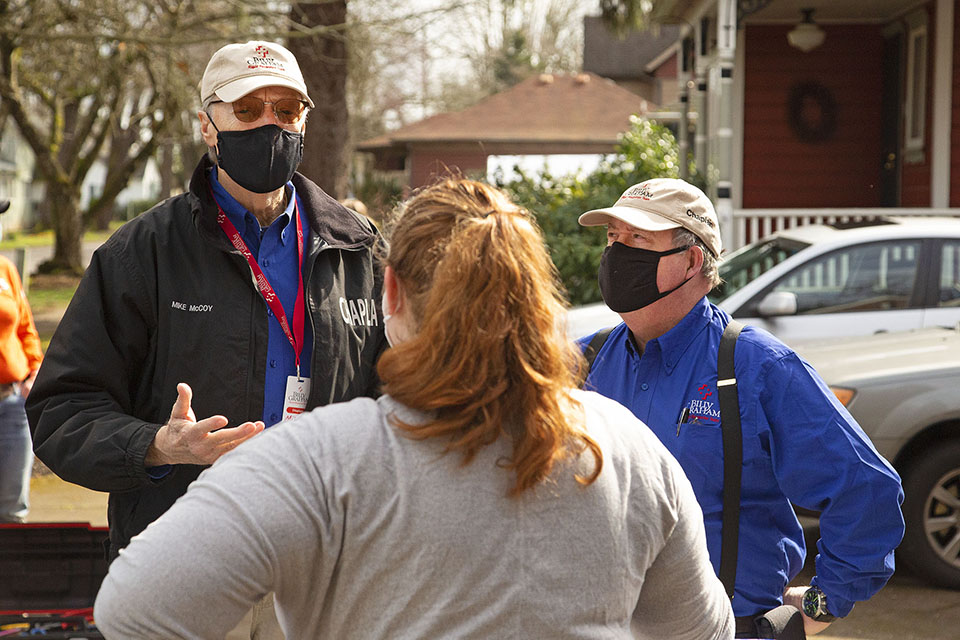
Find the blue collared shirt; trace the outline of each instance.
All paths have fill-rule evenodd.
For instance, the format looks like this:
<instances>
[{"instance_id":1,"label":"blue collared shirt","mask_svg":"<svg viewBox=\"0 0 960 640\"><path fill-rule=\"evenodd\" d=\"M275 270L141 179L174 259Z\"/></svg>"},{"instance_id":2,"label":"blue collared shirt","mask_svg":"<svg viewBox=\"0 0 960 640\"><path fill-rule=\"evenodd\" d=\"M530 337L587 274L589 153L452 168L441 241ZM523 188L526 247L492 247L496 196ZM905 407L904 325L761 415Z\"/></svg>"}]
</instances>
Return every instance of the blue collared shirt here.
<instances>
[{"instance_id":1,"label":"blue collared shirt","mask_svg":"<svg viewBox=\"0 0 960 640\"><path fill-rule=\"evenodd\" d=\"M294 306L298 291L302 265L298 265L297 230L293 216L295 199L302 210L294 186L290 181L285 187L292 196L285 211L266 229L261 229L259 221L230 195L218 182L216 167L212 167L210 176L213 192L217 202L238 231L280 300L292 332ZM295 352L274 313L265 304L268 318L268 338L263 420L268 427L281 421L288 376L296 375ZM309 312L305 308L304 339L300 360L300 375L309 378L313 341ZM309 226L301 216L303 224L305 260L309 239Z\"/></svg>"},{"instance_id":2,"label":"blue collared shirt","mask_svg":"<svg viewBox=\"0 0 960 640\"><path fill-rule=\"evenodd\" d=\"M821 513L819 550L814 581L825 593L831 614L846 616L856 601L868 599L885 584L894 571L894 551L905 530L900 506L903 496L899 476L873 446L849 412L837 400L813 368L788 347L763 330L747 326L736 345L735 366L743 435L743 461L738 562L733 606L736 616L753 615L779 606L784 589L802 568L806 550L802 530L790 503ZM648 341L640 355L625 324L617 325L601 348L585 385L625 405L653 430L680 463L690 480L704 514L708 550L715 570L719 571L723 473L722 446L717 388L717 355L720 338L730 316L703 298L679 323L661 337ZM677 425L685 408L690 411L686 423ZM592 336L580 340L584 347Z\"/></svg>"}]
</instances>

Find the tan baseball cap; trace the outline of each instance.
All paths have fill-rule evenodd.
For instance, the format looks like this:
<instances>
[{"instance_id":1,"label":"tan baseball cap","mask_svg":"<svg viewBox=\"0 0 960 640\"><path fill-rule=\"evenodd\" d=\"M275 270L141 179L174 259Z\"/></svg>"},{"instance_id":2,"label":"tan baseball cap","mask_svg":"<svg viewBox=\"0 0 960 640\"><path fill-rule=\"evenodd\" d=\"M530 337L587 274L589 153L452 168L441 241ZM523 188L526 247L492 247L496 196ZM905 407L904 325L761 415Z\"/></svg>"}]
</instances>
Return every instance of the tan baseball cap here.
<instances>
[{"instance_id":1,"label":"tan baseball cap","mask_svg":"<svg viewBox=\"0 0 960 640\"><path fill-rule=\"evenodd\" d=\"M232 102L258 89L269 86L282 86L297 90L312 109L315 105L308 95L301 71L294 55L288 50L277 43L262 41L250 41L245 43L226 45L214 53L207 65L202 78L200 88L201 103L205 106L215 97L223 102Z\"/></svg>"},{"instance_id":2,"label":"tan baseball cap","mask_svg":"<svg viewBox=\"0 0 960 640\"><path fill-rule=\"evenodd\" d=\"M642 230L656 231L684 227L699 237L716 257L723 251L716 211L708 197L698 188L681 179L667 178L655 178L629 187L612 207L588 211L579 216L579 223L584 226L606 225L611 217Z\"/></svg>"}]
</instances>

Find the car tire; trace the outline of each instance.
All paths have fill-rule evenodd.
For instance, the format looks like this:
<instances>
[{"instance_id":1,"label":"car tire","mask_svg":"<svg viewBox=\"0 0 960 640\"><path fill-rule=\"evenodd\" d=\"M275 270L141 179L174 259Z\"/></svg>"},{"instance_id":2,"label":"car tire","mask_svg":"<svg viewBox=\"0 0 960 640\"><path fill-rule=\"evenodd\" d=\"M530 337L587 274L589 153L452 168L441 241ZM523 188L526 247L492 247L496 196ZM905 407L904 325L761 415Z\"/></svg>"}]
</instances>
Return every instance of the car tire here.
<instances>
[{"instance_id":1,"label":"car tire","mask_svg":"<svg viewBox=\"0 0 960 640\"><path fill-rule=\"evenodd\" d=\"M897 552L897 558L922 579L938 586L960 590L960 440L953 440L924 451L914 458L913 464L903 472L902 479L905 496L903 511L906 527L904 538Z\"/></svg>"}]
</instances>

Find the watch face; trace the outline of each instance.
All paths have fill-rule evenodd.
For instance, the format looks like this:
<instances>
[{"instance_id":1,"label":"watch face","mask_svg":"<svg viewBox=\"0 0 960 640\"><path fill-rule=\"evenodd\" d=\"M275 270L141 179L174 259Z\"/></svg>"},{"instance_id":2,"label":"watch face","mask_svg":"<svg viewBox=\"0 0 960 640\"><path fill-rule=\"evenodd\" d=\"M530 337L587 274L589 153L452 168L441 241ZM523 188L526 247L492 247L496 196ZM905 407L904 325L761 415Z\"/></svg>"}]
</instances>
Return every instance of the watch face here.
<instances>
[{"instance_id":1,"label":"watch face","mask_svg":"<svg viewBox=\"0 0 960 640\"><path fill-rule=\"evenodd\" d=\"M822 612L821 603L821 598L822 592L818 589L811 587L805 591L802 601L803 610L806 615L811 618L815 618Z\"/></svg>"},{"instance_id":2,"label":"watch face","mask_svg":"<svg viewBox=\"0 0 960 640\"><path fill-rule=\"evenodd\" d=\"M826 596L818 587L810 587L804 593L802 600L802 606L804 614L815 620L827 622L834 620L836 618L829 611L826 604Z\"/></svg>"}]
</instances>

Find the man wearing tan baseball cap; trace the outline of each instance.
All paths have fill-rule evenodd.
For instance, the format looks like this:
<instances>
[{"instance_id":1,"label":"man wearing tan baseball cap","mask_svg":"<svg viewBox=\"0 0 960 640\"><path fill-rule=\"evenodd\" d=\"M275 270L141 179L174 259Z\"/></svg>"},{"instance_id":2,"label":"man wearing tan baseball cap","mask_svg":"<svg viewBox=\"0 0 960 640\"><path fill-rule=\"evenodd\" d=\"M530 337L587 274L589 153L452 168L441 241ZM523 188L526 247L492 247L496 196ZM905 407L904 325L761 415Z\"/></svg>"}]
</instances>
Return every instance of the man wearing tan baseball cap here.
<instances>
[{"instance_id":1,"label":"man wearing tan baseball cap","mask_svg":"<svg viewBox=\"0 0 960 640\"><path fill-rule=\"evenodd\" d=\"M312 101L295 56L277 42L255 41L226 45L213 54L199 83L200 131L208 149L196 167L187 192L167 199L123 226L96 254L48 351L50 364L41 371L27 407L38 457L61 476L93 489L110 492L110 558L173 504L204 467L263 430L317 406L378 393L374 366L385 344L380 309L382 273L374 253L382 238L373 223L343 206L297 170L303 151L303 135Z\"/></svg>"},{"instance_id":2,"label":"man wearing tan baseball cap","mask_svg":"<svg viewBox=\"0 0 960 640\"><path fill-rule=\"evenodd\" d=\"M581 339L590 367L585 386L622 403L649 426L685 469L704 514L707 547L714 567L731 597L737 621L737 637L791 639L820 631L836 617L848 615L856 601L869 599L893 573L893 551L903 535L900 479L890 465L880 456L815 371L792 350L767 332L737 323L706 297L720 281L717 261L723 250L715 208L702 190L682 180L657 178L629 187L613 206L585 212L578 219L583 226L606 225L607 243L599 267L599 284L604 301L624 322ZM808 586L786 587L804 564L805 542L792 503L822 513L817 574ZM731 371L719 376L721 343L732 347L728 361ZM871 518L862 518L863 504L870 504ZM741 434L741 443L727 443L731 435ZM727 487L739 486L739 492L724 496Z\"/></svg>"},{"instance_id":3,"label":"man wearing tan baseball cap","mask_svg":"<svg viewBox=\"0 0 960 640\"><path fill-rule=\"evenodd\" d=\"M578 218L582 226L606 225L608 245L601 260L599 283L604 300L611 309L624 315L626 321L637 326L637 339L645 342L667 331L678 313L684 313L720 282L717 269L717 260L723 249L716 212L711 202L700 189L680 179L657 178L629 187L613 206L586 212Z\"/></svg>"}]
</instances>

